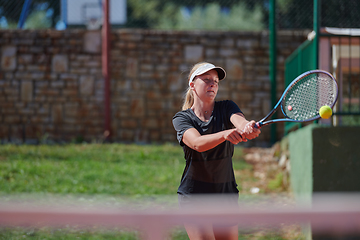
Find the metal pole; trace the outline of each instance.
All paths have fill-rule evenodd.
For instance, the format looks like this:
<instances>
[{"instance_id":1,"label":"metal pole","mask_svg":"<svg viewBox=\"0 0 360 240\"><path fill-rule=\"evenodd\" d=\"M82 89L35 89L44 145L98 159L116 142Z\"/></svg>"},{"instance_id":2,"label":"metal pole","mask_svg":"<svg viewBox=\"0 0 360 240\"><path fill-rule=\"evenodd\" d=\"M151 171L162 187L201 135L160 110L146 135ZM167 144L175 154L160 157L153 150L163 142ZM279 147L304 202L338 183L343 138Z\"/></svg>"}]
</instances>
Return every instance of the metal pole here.
<instances>
[{"instance_id":1,"label":"metal pole","mask_svg":"<svg viewBox=\"0 0 360 240\"><path fill-rule=\"evenodd\" d=\"M319 16L320 16L319 12L320 8L320 0L314 0L313 5L313 31L315 32L315 36L313 40L314 42L314 53L313 57L315 60L315 64L314 69L318 69L319 67L319 36L320 32L319 31L320 27L319 26L320 20ZM316 120L315 123L318 123L319 121L320 120Z\"/></svg>"},{"instance_id":2,"label":"metal pole","mask_svg":"<svg viewBox=\"0 0 360 240\"><path fill-rule=\"evenodd\" d=\"M103 0L103 15L102 38L102 71L104 79L104 94L105 104L104 108L105 116L104 136L106 140L109 140L111 135L111 124L110 91L110 78L109 57L110 45L109 38L110 40L109 10L109 0Z\"/></svg>"},{"instance_id":3,"label":"metal pole","mask_svg":"<svg viewBox=\"0 0 360 240\"><path fill-rule=\"evenodd\" d=\"M17 29L22 29L28 14L28 13L32 0L25 0L22 10L20 17L20 19L17 27L19 28Z\"/></svg>"},{"instance_id":4,"label":"metal pole","mask_svg":"<svg viewBox=\"0 0 360 240\"><path fill-rule=\"evenodd\" d=\"M276 0L270 0L269 26L270 53L270 71L271 93L271 106L275 106L277 102L277 94L276 87L277 89L276 81L276 77L277 57L276 48L277 50L276 41ZM270 129L271 133L271 143L273 144L276 142L277 138L277 127L276 129L277 124L272 124ZM275 113L272 117L272 118L276 118L276 111Z\"/></svg>"},{"instance_id":5,"label":"metal pole","mask_svg":"<svg viewBox=\"0 0 360 240\"><path fill-rule=\"evenodd\" d=\"M314 0L314 4L313 9L314 13L313 14L313 29L315 33L315 39L314 37L315 45L314 53L315 63L315 68L318 69L319 65L319 47L320 21L320 4L321 0Z\"/></svg>"}]
</instances>

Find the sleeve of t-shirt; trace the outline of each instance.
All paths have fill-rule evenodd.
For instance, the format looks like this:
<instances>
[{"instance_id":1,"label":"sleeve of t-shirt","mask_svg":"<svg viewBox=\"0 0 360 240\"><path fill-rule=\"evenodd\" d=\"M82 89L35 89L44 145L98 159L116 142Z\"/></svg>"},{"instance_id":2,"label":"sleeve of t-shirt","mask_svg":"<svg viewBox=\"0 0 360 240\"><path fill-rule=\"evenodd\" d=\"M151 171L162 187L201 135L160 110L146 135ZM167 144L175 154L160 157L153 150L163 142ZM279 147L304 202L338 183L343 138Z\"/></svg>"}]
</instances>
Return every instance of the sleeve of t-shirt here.
<instances>
[{"instance_id":1,"label":"sleeve of t-shirt","mask_svg":"<svg viewBox=\"0 0 360 240\"><path fill-rule=\"evenodd\" d=\"M189 116L188 116L183 112L180 112L176 113L172 120L173 124L174 127L177 132L177 139L182 147L184 144L182 141L183 135L187 129L194 128L194 127L192 124L192 122Z\"/></svg>"},{"instance_id":2,"label":"sleeve of t-shirt","mask_svg":"<svg viewBox=\"0 0 360 240\"><path fill-rule=\"evenodd\" d=\"M228 119L230 120L230 118L233 114L238 113L242 113L242 112L236 103L231 100L227 100L226 103L226 111L228 115Z\"/></svg>"}]
</instances>

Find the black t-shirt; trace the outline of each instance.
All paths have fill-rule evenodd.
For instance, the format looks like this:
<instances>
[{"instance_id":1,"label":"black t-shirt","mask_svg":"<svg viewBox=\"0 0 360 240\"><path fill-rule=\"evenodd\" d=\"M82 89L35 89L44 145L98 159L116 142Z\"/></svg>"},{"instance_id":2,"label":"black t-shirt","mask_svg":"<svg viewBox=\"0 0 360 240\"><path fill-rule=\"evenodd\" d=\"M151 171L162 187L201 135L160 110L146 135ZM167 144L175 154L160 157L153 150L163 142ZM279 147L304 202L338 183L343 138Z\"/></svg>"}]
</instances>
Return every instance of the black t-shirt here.
<instances>
[{"instance_id":1,"label":"black t-shirt","mask_svg":"<svg viewBox=\"0 0 360 240\"><path fill-rule=\"evenodd\" d=\"M210 134L229 129L234 127L230 120L232 114L241 112L239 108L233 101L226 100L224 101L215 102L214 109L209 121L205 122L199 119L190 108L186 110L176 113L173 119L173 123L174 127L177 132L177 138L180 144L183 148L186 164L178 191L179 194L207 193L238 193L237 186L234 175L232 163L232 158L234 150L234 145L227 140L217 146L205 152L197 152L186 145L182 142L183 134L187 129L194 128L202 135Z\"/></svg>"}]
</instances>

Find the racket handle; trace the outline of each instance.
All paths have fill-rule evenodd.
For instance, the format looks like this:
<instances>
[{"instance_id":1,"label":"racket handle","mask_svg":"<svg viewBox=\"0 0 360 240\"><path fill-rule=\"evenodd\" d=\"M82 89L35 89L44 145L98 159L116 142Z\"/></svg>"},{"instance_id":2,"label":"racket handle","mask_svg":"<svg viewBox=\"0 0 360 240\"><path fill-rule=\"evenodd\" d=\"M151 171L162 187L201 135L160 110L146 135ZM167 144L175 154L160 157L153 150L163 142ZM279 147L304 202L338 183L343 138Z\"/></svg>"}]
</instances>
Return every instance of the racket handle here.
<instances>
[{"instance_id":1,"label":"racket handle","mask_svg":"<svg viewBox=\"0 0 360 240\"><path fill-rule=\"evenodd\" d=\"M256 122L254 126L255 128L260 129L262 125L260 122Z\"/></svg>"}]
</instances>

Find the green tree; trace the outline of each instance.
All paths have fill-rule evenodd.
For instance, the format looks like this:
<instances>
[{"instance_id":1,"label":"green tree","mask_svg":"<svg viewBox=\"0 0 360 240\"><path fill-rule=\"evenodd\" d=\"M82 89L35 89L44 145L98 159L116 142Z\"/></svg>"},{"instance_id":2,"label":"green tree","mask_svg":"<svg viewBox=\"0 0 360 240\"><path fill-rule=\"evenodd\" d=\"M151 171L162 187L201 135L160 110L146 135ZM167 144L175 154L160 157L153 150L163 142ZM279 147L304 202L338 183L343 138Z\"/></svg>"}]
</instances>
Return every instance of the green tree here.
<instances>
[{"instance_id":1,"label":"green tree","mask_svg":"<svg viewBox=\"0 0 360 240\"><path fill-rule=\"evenodd\" d=\"M216 13L217 22L221 20L222 24L226 20L233 18L232 14L240 9L246 9L246 11L255 12L259 15L264 16L264 0L195 0L128 0L127 3L128 18L127 27L159 28L162 29L171 29L174 27L177 29L199 29L194 26L199 24L192 21L192 27L185 28L180 27L187 24L183 22L189 22L181 14L181 9L185 7L192 8L194 9L191 17L196 19L202 16L208 15L211 13ZM232 9L234 10L227 17L222 11L223 8ZM217 29L221 24L217 23L215 28L210 29ZM230 27L230 29L240 29L237 27ZM209 21L214 22L214 20L208 17Z\"/></svg>"},{"instance_id":2,"label":"green tree","mask_svg":"<svg viewBox=\"0 0 360 240\"><path fill-rule=\"evenodd\" d=\"M36 11L29 15L25 23L25 28L28 29L47 29L51 27L51 19L49 19L46 15L46 11Z\"/></svg>"},{"instance_id":3,"label":"green tree","mask_svg":"<svg viewBox=\"0 0 360 240\"><path fill-rule=\"evenodd\" d=\"M0 0L0 17L5 17L10 26L14 26L14 23L18 23L20 18L21 13L25 0ZM50 21L50 27L55 27L57 22L60 18L60 0L32 0L29 10L29 16L38 11L39 6L42 6L42 11L46 12L50 10L52 13L48 21Z\"/></svg>"},{"instance_id":4,"label":"green tree","mask_svg":"<svg viewBox=\"0 0 360 240\"><path fill-rule=\"evenodd\" d=\"M245 14L250 15L250 19L255 20L256 26L260 26L257 18L261 18L261 26L266 28L268 24L269 0L127 0L127 22L125 27L140 28L153 28L170 29L173 25L182 30L184 23L189 23L189 19L180 15L182 7L193 9L190 19L207 16L210 12L216 13L217 25L226 20L226 25L228 29L237 29L241 25L241 29L254 29L248 17L241 16ZM326 1L321 1L321 26L342 27L346 28L357 27L360 25L360 0L349 0L345 1L335 0L328 0ZM313 4L314 0L277 0L277 24L280 29L290 28L295 29L312 28L313 24ZM18 23L25 0L0 0L0 18L3 17L7 20L9 26L14 26ZM39 6L43 7L41 10L52 14L46 19L51 22L50 27L55 27L60 18L60 4L61 0L33 0L28 13L32 13L39 10ZM229 13L224 15L224 9L229 9ZM207 19L208 24L216 19ZM194 25L200 25L192 22L189 28ZM240 9L246 9L245 13Z\"/></svg>"},{"instance_id":5,"label":"green tree","mask_svg":"<svg viewBox=\"0 0 360 240\"><path fill-rule=\"evenodd\" d=\"M276 10L277 14L277 26L281 29L305 29L303 28L311 29L313 26L313 0L304 0L300 1L296 0L277 0L277 6Z\"/></svg>"},{"instance_id":6,"label":"green tree","mask_svg":"<svg viewBox=\"0 0 360 240\"><path fill-rule=\"evenodd\" d=\"M131 27L150 28L158 24L164 14L169 15L168 19L172 20L171 19L171 15L175 14L178 6L169 1L159 0L127 0L127 10L128 14L126 27Z\"/></svg>"},{"instance_id":7,"label":"green tree","mask_svg":"<svg viewBox=\"0 0 360 240\"><path fill-rule=\"evenodd\" d=\"M224 12L219 4L215 3L210 3L203 7L201 6L194 7L189 17L187 16L179 9L175 16L171 19L168 18L169 14L164 14L157 25L154 27L161 29L193 30L199 29L210 30L260 30L264 28L262 10L260 6L255 6L252 10L247 7L245 3L240 3L232 6L228 11Z\"/></svg>"}]
</instances>

